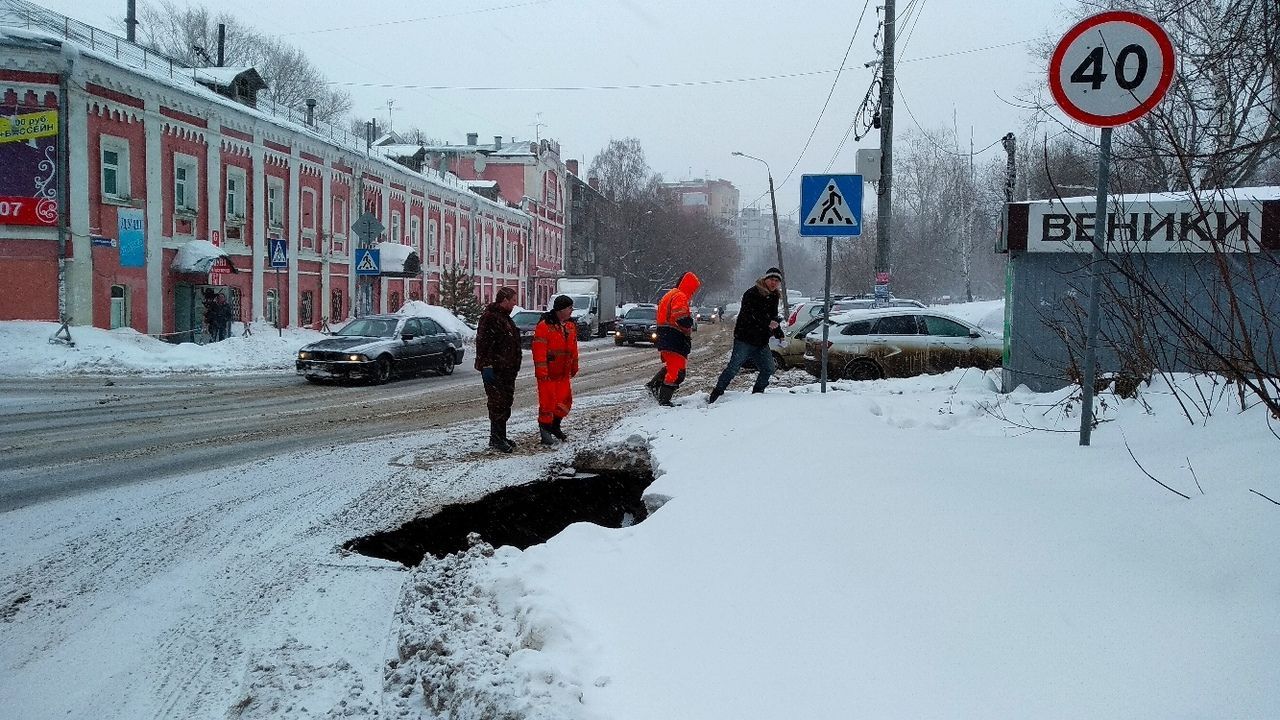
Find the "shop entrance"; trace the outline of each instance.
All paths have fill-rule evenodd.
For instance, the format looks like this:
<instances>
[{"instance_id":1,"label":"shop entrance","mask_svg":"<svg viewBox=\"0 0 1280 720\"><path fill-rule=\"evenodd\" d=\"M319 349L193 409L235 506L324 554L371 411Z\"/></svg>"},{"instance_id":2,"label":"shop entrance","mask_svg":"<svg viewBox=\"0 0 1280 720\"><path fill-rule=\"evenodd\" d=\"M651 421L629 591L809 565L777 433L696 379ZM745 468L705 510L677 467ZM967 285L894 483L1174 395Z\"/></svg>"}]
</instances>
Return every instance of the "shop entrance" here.
<instances>
[{"instance_id":1,"label":"shop entrance","mask_svg":"<svg viewBox=\"0 0 1280 720\"><path fill-rule=\"evenodd\" d=\"M209 342L211 334L205 323L206 309L215 302L217 295L222 295L236 308L235 295L230 287L202 284L179 283L175 286L174 319L174 332L165 338L171 342L178 343L189 342L201 344Z\"/></svg>"}]
</instances>

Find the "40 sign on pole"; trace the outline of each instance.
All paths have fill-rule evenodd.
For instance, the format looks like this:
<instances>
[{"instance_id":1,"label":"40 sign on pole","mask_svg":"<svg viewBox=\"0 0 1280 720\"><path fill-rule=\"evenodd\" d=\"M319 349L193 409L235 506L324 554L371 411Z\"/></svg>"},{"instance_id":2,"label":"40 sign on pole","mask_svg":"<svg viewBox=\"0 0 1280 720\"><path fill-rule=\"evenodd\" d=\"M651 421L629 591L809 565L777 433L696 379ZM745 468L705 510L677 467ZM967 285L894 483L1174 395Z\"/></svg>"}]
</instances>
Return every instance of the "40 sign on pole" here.
<instances>
[{"instance_id":1,"label":"40 sign on pole","mask_svg":"<svg viewBox=\"0 0 1280 720\"><path fill-rule=\"evenodd\" d=\"M1175 60L1173 46L1167 34L1154 20L1134 12L1110 11L1089 17L1070 29L1057 46L1050 61L1049 84L1056 103L1067 115L1081 123L1102 128L1121 126L1140 118L1160 102L1172 82Z\"/></svg>"},{"instance_id":2,"label":"40 sign on pole","mask_svg":"<svg viewBox=\"0 0 1280 720\"><path fill-rule=\"evenodd\" d=\"M1100 316L1101 266L1106 259L1105 246L1109 235L1107 205L1112 128L1140 119L1162 100L1172 81L1175 59L1172 44L1162 27L1146 16L1126 11L1110 11L1086 18L1069 30L1056 47L1049 66L1049 85L1056 102L1067 115L1079 122L1100 128L1098 169L1089 281L1088 310L1082 388L1080 445L1089 446L1093 420L1093 401Z\"/></svg>"}]
</instances>

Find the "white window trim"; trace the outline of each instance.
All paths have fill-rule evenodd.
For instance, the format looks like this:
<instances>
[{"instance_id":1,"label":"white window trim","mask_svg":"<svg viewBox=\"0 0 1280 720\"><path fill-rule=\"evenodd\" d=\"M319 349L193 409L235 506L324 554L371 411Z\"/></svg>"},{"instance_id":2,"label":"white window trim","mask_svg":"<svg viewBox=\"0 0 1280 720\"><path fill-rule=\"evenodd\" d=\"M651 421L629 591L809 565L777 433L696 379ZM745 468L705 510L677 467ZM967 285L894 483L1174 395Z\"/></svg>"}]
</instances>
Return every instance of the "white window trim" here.
<instances>
[{"instance_id":1,"label":"white window trim","mask_svg":"<svg viewBox=\"0 0 1280 720\"><path fill-rule=\"evenodd\" d=\"M319 219L318 217L320 208L317 199L317 193L313 188L305 187L301 189L300 198L301 205L299 215L299 219L301 230L304 235L309 233L314 236L319 224ZM311 224L309 227L307 224L305 211L309 206L311 210Z\"/></svg>"},{"instance_id":2,"label":"white window trim","mask_svg":"<svg viewBox=\"0 0 1280 720\"><path fill-rule=\"evenodd\" d=\"M199 161L193 156L174 152L173 159L173 175L174 185L173 195L175 212L193 214L198 212L200 187L199 178ZM186 170L187 178L183 181L184 191L184 202L178 205L177 190L179 184L178 175L179 168Z\"/></svg>"},{"instance_id":3,"label":"white window trim","mask_svg":"<svg viewBox=\"0 0 1280 720\"><path fill-rule=\"evenodd\" d=\"M127 201L131 199L130 190L130 165L129 142L126 138L100 134L99 167L100 193L103 197L120 201ZM116 193L108 193L105 188L105 165L102 151L112 151L117 153L116 178Z\"/></svg>"},{"instance_id":4,"label":"white window trim","mask_svg":"<svg viewBox=\"0 0 1280 720\"><path fill-rule=\"evenodd\" d=\"M390 222L390 241L394 244L402 244L403 235L402 232L402 220L401 213L397 211L392 211Z\"/></svg>"},{"instance_id":5,"label":"white window trim","mask_svg":"<svg viewBox=\"0 0 1280 720\"><path fill-rule=\"evenodd\" d=\"M265 202L267 213L267 224L274 229L279 229L284 227L285 199L284 182L278 178L267 176ZM272 202L271 196L272 190L276 191L276 203Z\"/></svg>"},{"instance_id":6,"label":"white window trim","mask_svg":"<svg viewBox=\"0 0 1280 720\"><path fill-rule=\"evenodd\" d=\"M428 231L426 253L431 262L437 262L438 227L437 220L429 219L427 223Z\"/></svg>"},{"instance_id":7,"label":"white window trim","mask_svg":"<svg viewBox=\"0 0 1280 720\"><path fill-rule=\"evenodd\" d=\"M247 199L247 173L243 168L227 166L227 185L224 189L224 203L226 203L226 216L229 221L243 223L246 217ZM229 194L229 183L234 180L237 185L236 195L238 208L226 201Z\"/></svg>"},{"instance_id":8,"label":"white window trim","mask_svg":"<svg viewBox=\"0 0 1280 720\"><path fill-rule=\"evenodd\" d=\"M410 244L415 252L423 253L424 251L421 245L421 218L415 215L410 217L409 230Z\"/></svg>"}]
</instances>

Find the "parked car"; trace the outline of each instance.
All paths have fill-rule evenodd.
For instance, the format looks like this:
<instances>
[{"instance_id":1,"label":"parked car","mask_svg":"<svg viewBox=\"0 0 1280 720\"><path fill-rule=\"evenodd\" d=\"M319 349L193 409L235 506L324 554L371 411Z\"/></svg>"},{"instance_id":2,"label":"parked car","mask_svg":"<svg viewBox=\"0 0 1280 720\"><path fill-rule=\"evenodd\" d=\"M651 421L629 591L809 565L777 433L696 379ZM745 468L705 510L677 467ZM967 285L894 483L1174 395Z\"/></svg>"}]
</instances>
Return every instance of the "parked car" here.
<instances>
[{"instance_id":1,"label":"parked car","mask_svg":"<svg viewBox=\"0 0 1280 720\"><path fill-rule=\"evenodd\" d=\"M788 325L802 324L808 319L816 318L822 313L825 302L823 299L814 299L792 307L792 312L788 319ZM841 296L837 299L833 297L831 315L834 316L839 313L856 309L875 309L875 298L866 296ZM888 307L904 307L925 308L924 304L916 300L904 298L889 298Z\"/></svg>"},{"instance_id":2,"label":"parked car","mask_svg":"<svg viewBox=\"0 0 1280 720\"><path fill-rule=\"evenodd\" d=\"M513 322L520 331L521 342L521 346L526 349L531 347L534 331L543 314L537 311L529 310L523 310L513 314L511 317Z\"/></svg>"},{"instance_id":3,"label":"parked car","mask_svg":"<svg viewBox=\"0 0 1280 720\"><path fill-rule=\"evenodd\" d=\"M642 343L657 343L656 306L642 305L629 309L622 319L617 322L614 337L615 345Z\"/></svg>"},{"instance_id":4,"label":"parked car","mask_svg":"<svg viewBox=\"0 0 1280 720\"><path fill-rule=\"evenodd\" d=\"M458 333L447 331L431 318L388 314L366 316L352 321L328 338L307 345L299 350L296 362L296 373L313 382L328 379L346 380L364 379L382 384L394 376L408 376L428 371L451 375L455 366L462 363L465 351L461 337Z\"/></svg>"},{"instance_id":5,"label":"parked car","mask_svg":"<svg viewBox=\"0 0 1280 720\"><path fill-rule=\"evenodd\" d=\"M871 310L859 310L832 317L832 326L828 332L828 378L857 380L902 377L944 372L961 367L971 367L985 370L1001 366L1003 345L1001 338L965 321L939 312L916 308L887 308ZM808 373L820 377L820 336L810 332L805 341L804 367Z\"/></svg>"}]
</instances>

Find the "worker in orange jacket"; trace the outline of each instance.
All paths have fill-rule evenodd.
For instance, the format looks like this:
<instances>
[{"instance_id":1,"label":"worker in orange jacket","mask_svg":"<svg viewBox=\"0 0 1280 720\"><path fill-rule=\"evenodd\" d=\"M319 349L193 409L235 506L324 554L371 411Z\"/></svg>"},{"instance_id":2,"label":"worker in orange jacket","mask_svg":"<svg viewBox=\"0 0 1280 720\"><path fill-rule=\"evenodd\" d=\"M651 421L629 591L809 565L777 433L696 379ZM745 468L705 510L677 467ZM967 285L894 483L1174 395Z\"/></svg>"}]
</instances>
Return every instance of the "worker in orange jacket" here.
<instances>
[{"instance_id":1,"label":"worker in orange jacket","mask_svg":"<svg viewBox=\"0 0 1280 720\"><path fill-rule=\"evenodd\" d=\"M667 292L658 304L656 321L658 326L657 346L664 366L647 384L649 390L658 400L660 405L671 406L673 394L685 378L687 358L691 350L691 338L694 325L690 307L690 300L700 287L700 279L692 272L685 272L675 288Z\"/></svg>"},{"instance_id":2,"label":"worker in orange jacket","mask_svg":"<svg viewBox=\"0 0 1280 720\"><path fill-rule=\"evenodd\" d=\"M571 379L578 373L577 325L572 321L573 301L569 296L559 295L553 302L552 310L544 314L535 329L531 346L538 389L539 407L538 420L541 444L550 446L567 437L561 428L562 419L568 415L572 405Z\"/></svg>"}]
</instances>

